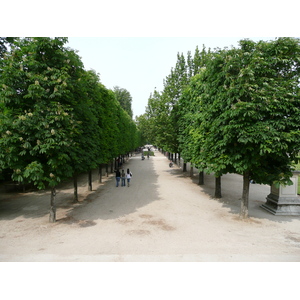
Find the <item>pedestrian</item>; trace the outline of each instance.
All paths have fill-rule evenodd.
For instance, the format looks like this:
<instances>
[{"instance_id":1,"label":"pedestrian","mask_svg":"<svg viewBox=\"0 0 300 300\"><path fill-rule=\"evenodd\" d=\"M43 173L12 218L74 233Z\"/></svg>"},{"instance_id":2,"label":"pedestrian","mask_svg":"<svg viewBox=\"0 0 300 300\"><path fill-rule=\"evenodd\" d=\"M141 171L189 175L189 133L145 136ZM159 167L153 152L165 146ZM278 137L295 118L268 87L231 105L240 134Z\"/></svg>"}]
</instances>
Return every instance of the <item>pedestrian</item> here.
<instances>
[{"instance_id":1,"label":"pedestrian","mask_svg":"<svg viewBox=\"0 0 300 300\"><path fill-rule=\"evenodd\" d=\"M128 168L127 171L127 175L126 173L127 183L128 188L130 184L130 180L132 176L132 174Z\"/></svg>"},{"instance_id":2,"label":"pedestrian","mask_svg":"<svg viewBox=\"0 0 300 300\"><path fill-rule=\"evenodd\" d=\"M119 169L118 169L115 171L116 175L116 187L118 187L119 186L120 178L121 175Z\"/></svg>"},{"instance_id":3,"label":"pedestrian","mask_svg":"<svg viewBox=\"0 0 300 300\"><path fill-rule=\"evenodd\" d=\"M124 169L122 169L121 176L121 186L123 187L124 186L125 188L126 185L126 181L125 183L126 179L126 175L124 171Z\"/></svg>"}]
</instances>

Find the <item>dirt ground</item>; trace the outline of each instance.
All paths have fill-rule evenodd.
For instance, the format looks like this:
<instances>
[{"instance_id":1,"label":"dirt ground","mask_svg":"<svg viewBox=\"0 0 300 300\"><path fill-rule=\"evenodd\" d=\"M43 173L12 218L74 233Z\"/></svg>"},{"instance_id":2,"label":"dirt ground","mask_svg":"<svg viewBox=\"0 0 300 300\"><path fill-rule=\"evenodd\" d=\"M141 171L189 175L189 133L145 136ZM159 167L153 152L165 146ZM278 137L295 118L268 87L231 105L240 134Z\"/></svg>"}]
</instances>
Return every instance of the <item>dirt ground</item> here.
<instances>
[{"instance_id":1,"label":"dirt ground","mask_svg":"<svg viewBox=\"0 0 300 300\"><path fill-rule=\"evenodd\" d=\"M63 184L58 190L56 199L57 207L57 223L49 223L50 192L5 193L2 187L0 198L0 261L7 262L173 262L300 262L300 216L274 216L260 207L270 192L270 186L251 184L250 193L249 219L241 220L239 216L242 188L242 177L233 173L222 177L222 199L214 199L214 176L205 174L205 186L197 185L198 178L196 173L192 179L177 166L169 168L167 158L155 150L155 156L142 161L139 155L135 155L124 165L125 169L130 168L133 174L130 187L116 187L114 175L104 176L102 183L98 183L97 170L93 175L93 191L87 191L87 175L81 175L79 183L80 202L72 205L73 190L72 182Z\"/></svg>"}]
</instances>

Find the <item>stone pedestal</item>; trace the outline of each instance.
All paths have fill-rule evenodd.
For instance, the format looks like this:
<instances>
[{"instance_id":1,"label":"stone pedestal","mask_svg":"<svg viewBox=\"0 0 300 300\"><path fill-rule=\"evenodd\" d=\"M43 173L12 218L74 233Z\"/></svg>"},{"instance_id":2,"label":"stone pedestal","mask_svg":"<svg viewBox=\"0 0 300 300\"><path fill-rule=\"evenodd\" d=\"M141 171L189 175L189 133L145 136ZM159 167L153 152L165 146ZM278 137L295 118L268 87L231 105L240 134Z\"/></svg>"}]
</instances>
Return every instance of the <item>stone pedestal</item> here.
<instances>
[{"instance_id":1,"label":"stone pedestal","mask_svg":"<svg viewBox=\"0 0 300 300\"><path fill-rule=\"evenodd\" d=\"M291 180L293 184L289 186L281 186L277 189L273 184L271 187L271 193L266 197L267 202L260 206L275 215L300 215L300 196L297 195L298 185L298 177L300 172L294 171Z\"/></svg>"}]
</instances>

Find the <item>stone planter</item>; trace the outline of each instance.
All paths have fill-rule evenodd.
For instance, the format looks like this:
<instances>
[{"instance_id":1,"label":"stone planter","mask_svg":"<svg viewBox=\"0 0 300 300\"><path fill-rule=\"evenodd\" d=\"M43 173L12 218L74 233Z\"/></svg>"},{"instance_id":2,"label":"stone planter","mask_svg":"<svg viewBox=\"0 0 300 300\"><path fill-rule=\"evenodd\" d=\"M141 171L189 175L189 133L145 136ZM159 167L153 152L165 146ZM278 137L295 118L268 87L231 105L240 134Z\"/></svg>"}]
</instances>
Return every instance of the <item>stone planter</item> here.
<instances>
[{"instance_id":1,"label":"stone planter","mask_svg":"<svg viewBox=\"0 0 300 300\"><path fill-rule=\"evenodd\" d=\"M273 184L271 187L271 193L266 197L267 202L260 206L264 209L275 215L300 215L300 197L297 193L298 187L298 179L300 172L298 171L294 171L291 180L293 184L289 186L281 186L277 189Z\"/></svg>"}]
</instances>

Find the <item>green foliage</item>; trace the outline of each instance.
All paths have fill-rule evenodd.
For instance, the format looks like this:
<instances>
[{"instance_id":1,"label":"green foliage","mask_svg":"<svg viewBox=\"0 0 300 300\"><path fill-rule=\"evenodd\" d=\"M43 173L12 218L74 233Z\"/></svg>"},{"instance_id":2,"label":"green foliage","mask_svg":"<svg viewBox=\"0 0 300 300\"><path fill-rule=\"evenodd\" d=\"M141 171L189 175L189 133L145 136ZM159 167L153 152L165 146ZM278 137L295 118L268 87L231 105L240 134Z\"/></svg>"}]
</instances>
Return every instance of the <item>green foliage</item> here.
<instances>
[{"instance_id":1,"label":"green foliage","mask_svg":"<svg viewBox=\"0 0 300 300\"><path fill-rule=\"evenodd\" d=\"M200 76L194 78L182 98L181 102L182 106L181 111L185 111L185 115L181 118L182 136L181 144L185 152L190 153L190 159L197 165L204 166L208 172L215 172L217 176L230 172L234 172L242 174L249 171L251 176L256 182L269 184L276 181L283 183L288 183L292 168L292 162L300 149L299 138L300 115L299 88L299 61L300 49L298 40L286 38L281 38L272 42L254 42L246 40L240 41L241 49L218 50L214 53L213 58L206 63L206 68Z\"/></svg>"},{"instance_id":2,"label":"green foliage","mask_svg":"<svg viewBox=\"0 0 300 300\"><path fill-rule=\"evenodd\" d=\"M143 151L144 156L147 156L149 153L149 156L155 156L154 152L152 151Z\"/></svg>"},{"instance_id":3,"label":"green foliage","mask_svg":"<svg viewBox=\"0 0 300 300\"><path fill-rule=\"evenodd\" d=\"M190 134L189 129L183 129L183 126L188 126L188 122L187 115L189 115L189 109L185 108L184 104L180 102L182 98L186 97L185 90L188 87L191 77L199 73L201 69L207 62L210 55L210 51L207 52L204 47L201 53L197 47L193 58L190 51L186 60L183 54L178 54L175 68L172 68L170 74L164 81L164 90L160 93L156 91L149 96L144 123L148 124L143 126L143 132L147 137L148 141L162 148L166 151L175 153L183 151L184 159L191 160L190 149L185 151L185 146L190 145L191 140L184 140L190 138ZM188 100L186 100L186 104L188 105Z\"/></svg>"},{"instance_id":4,"label":"green foliage","mask_svg":"<svg viewBox=\"0 0 300 300\"><path fill-rule=\"evenodd\" d=\"M13 169L12 179L21 182L32 182L39 188L43 188L47 185L53 187L66 178L72 177L74 173L84 172L96 167L101 163L105 163L120 154L124 154L138 146L139 141L136 126L127 113L122 109L113 92L105 88L99 81L99 76L92 71L85 71L78 55L72 50L64 47L67 38L23 38L15 41L10 52L1 60L0 95L0 130L1 134L0 145L0 170Z\"/></svg>"},{"instance_id":5,"label":"green foliage","mask_svg":"<svg viewBox=\"0 0 300 300\"><path fill-rule=\"evenodd\" d=\"M130 94L126 89L115 86L114 88L114 92L117 100L120 104L122 108L125 110L132 119L133 114L132 109L132 98Z\"/></svg>"},{"instance_id":6,"label":"green foliage","mask_svg":"<svg viewBox=\"0 0 300 300\"><path fill-rule=\"evenodd\" d=\"M29 172L32 168L31 164L33 160L40 166L43 165L44 171L39 174L44 174L44 177L39 177L41 181L54 184L59 182L61 177L71 176L71 169L67 166L70 160L69 151L74 144L73 138L77 135L76 131L77 127L70 109L64 109L59 105L52 103L47 107L43 106L38 102L30 112L15 117L11 116L2 120L1 127L4 132L1 137L0 142L2 150L1 155L1 160L3 164L3 168L12 168L17 175L18 181L33 181L37 185L37 180L35 176L29 177L34 174ZM54 177L50 177L50 174L55 174L56 182ZM43 188L43 183L38 185ZM14 175L12 179L17 179Z\"/></svg>"},{"instance_id":7,"label":"green foliage","mask_svg":"<svg viewBox=\"0 0 300 300\"><path fill-rule=\"evenodd\" d=\"M148 123L148 119L146 113L145 114L138 116L136 116L136 120L135 120L137 128L139 135L140 142L139 145L149 144L148 143L148 141L154 141L154 138L151 138L149 137L151 133L150 127Z\"/></svg>"},{"instance_id":8,"label":"green foliage","mask_svg":"<svg viewBox=\"0 0 300 300\"><path fill-rule=\"evenodd\" d=\"M195 79L197 76L191 80L191 81L189 86L184 90L181 98L179 102L179 108L180 113L179 124L179 136L178 136L180 152L185 161L189 161L195 164L195 156L200 150L199 145L201 145L201 140L202 136L198 130L198 119L200 111L198 110L192 97L196 96L195 92L199 93L199 89L196 87L197 83ZM200 163L198 161L196 166L200 167Z\"/></svg>"}]
</instances>

